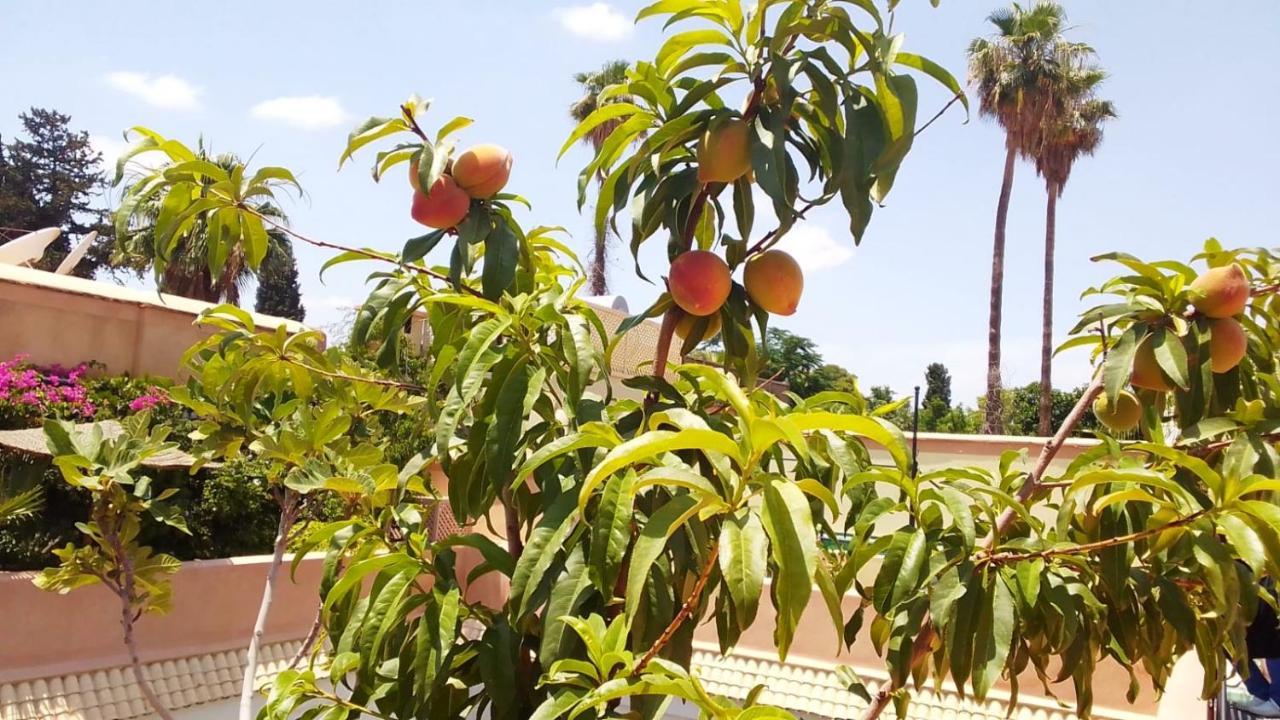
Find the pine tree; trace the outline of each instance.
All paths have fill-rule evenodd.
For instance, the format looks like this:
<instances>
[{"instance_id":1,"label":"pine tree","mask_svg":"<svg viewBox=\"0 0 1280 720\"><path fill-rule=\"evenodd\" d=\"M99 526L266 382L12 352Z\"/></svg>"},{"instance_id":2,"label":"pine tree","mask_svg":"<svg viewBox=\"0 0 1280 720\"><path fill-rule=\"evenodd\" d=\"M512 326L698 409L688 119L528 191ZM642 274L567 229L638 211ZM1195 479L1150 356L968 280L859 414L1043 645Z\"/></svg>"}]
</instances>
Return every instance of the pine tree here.
<instances>
[{"instance_id":1,"label":"pine tree","mask_svg":"<svg viewBox=\"0 0 1280 720\"><path fill-rule=\"evenodd\" d=\"M291 243L285 238L273 238L269 253L263 263L258 275L258 284L255 302L255 311L268 315L292 319L300 322L305 319L305 308L302 303L297 266Z\"/></svg>"},{"instance_id":2,"label":"pine tree","mask_svg":"<svg viewBox=\"0 0 1280 720\"><path fill-rule=\"evenodd\" d=\"M92 200L105 186L101 154L92 148L87 132L70 130L70 117L52 110L33 108L19 116L25 136L0 144L0 243L26 231L50 227L62 229L62 235L49 247L38 267L53 270L85 234L97 229L99 237L84 260L78 264L75 274L91 278L98 268L108 264L112 245L111 226L106 222L105 209L92 207Z\"/></svg>"}]
</instances>

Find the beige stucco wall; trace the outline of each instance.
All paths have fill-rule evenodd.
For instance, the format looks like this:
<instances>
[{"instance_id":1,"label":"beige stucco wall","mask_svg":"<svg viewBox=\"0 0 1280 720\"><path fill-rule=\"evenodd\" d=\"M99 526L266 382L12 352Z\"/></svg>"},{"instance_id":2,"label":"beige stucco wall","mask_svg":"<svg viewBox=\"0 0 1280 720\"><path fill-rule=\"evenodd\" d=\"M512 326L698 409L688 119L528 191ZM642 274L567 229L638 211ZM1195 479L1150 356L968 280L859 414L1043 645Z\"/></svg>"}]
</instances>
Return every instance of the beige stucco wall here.
<instances>
[{"instance_id":1,"label":"beige stucco wall","mask_svg":"<svg viewBox=\"0 0 1280 720\"><path fill-rule=\"evenodd\" d=\"M103 364L107 373L172 377L178 374L181 356L192 344L214 332L212 328L193 324L197 315L214 305L184 298L9 265L0 264L0 360L25 353L33 364L70 366L91 360ZM282 325L294 332L304 328L300 323L255 313L253 319L259 328L272 330Z\"/></svg>"}]
</instances>

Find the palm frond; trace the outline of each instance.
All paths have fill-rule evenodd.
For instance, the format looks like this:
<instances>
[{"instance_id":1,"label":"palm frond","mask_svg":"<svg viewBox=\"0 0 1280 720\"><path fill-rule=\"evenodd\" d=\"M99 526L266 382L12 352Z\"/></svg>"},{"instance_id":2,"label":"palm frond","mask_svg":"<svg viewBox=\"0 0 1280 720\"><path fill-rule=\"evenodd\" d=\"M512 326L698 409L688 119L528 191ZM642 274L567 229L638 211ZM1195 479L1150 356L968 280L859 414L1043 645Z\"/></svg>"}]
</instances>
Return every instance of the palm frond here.
<instances>
[{"instance_id":1,"label":"palm frond","mask_svg":"<svg viewBox=\"0 0 1280 720\"><path fill-rule=\"evenodd\" d=\"M42 490L39 486L32 487L24 491L13 493L7 488L1 477L0 480L0 525L22 518L33 516L43 509L45 499Z\"/></svg>"}]
</instances>

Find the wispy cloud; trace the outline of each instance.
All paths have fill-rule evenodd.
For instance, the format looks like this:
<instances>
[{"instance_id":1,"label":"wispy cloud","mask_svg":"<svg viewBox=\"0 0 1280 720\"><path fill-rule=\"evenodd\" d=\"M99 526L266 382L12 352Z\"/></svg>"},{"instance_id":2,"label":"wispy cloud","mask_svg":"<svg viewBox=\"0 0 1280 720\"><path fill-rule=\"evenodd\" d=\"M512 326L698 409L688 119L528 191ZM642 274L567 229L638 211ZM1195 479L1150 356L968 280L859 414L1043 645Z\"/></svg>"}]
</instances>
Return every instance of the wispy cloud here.
<instances>
[{"instance_id":1,"label":"wispy cloud","mask_svg":"<svg viewBox=\"0 0 1280 720\"><path fill-rule=\"evenodd\" d=\"M322 129L342 125L348 121L349 116L337 98L324 96L301 96L299 97L280 97L258 103L250 111L252 116L264 120L283 123L296 128L307 130Z\"/></svg>"},{"instance_id":2,"label":"wispy cloud","mask_svg":"<svg viewBox=\"0 0 1280 720\"><path fill-rule=\"evenodd\" d=\"M201 89L173 74L157 75L136 72L118 71L110 73L106 76L107 83L117 89L134 96L153 106L168 109L194 109L198 107Z\"/></svg>"},{"instance_id":3,"label":"wispy cloud","mask_svg":"<svg viewBox=\"0 0 1280 720\"><path fill-rule=\"evenodd\" d=\"M571 33L585 39L601 42L614 42L627 38L633 30L633 23L628 17L604 1L589 4L556 8L553 13L563 27Z\"/></svg>"}]
</instances>

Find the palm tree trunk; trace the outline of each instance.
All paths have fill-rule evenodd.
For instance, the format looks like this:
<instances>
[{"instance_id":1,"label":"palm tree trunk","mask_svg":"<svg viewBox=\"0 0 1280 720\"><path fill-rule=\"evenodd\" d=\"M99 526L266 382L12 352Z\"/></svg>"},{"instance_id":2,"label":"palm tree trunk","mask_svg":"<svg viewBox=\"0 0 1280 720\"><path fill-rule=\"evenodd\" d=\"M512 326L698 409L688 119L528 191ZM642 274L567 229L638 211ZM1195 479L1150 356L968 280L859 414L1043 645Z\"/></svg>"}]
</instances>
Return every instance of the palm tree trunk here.
<instances>
[{"instance_id":1,"label":"palm tree trunk","mask_svg":"<svg viewBox=\"0 0 1280 720\"><path fill-rule=\"evenodd\" d=\"M1044 271L1042 341L1040 375L1039 417L1038 434L1046 437L1051 433L1052 387L1051 375L1052 353L1052 325L1054 274L1054 260L1056 236L1056 203L1059 192L1058 183L1047 183L1046 225Z\"/></svg>"},{"instance_id":2,"label":"palm tree trunk","mask_svg":"<svg viewBox=\"0 0 1280 720\"><path fill-rule=\"evenodd\" d=\"M608 231L607 226L603 228L597 228L594 238L592 257L589 270L589 292L595 296L608 295L607 271Z\"/></svg>"},{"instance_id":3,"label":"palm tree trunk","mask_svg":"<svg viewBox=\"0 0 1280 720\"><path fill-rule=\"evenodd\" d=\"M1003 432L1000 370L1003 275L1005 250L1006 224L1015 168L1016 150L1012 138L1006 137L1007 152L1001 189L997 209L994 235L990 297L990 304L987 389L985 413L983 434L999 434Z\"/></svg>"}]
</instances>

